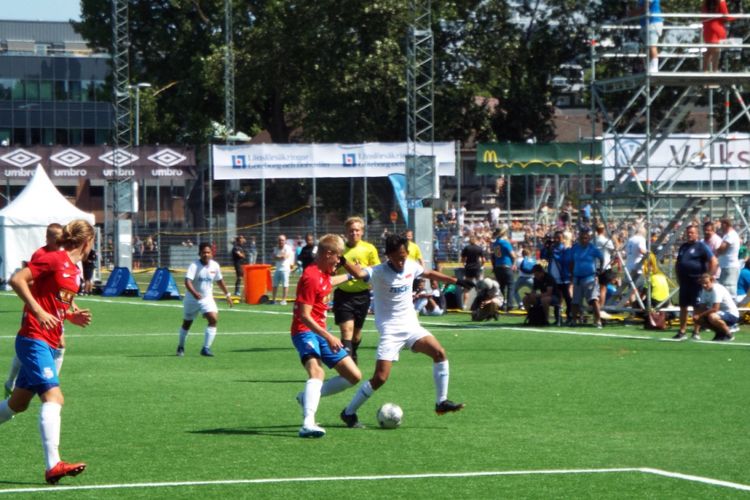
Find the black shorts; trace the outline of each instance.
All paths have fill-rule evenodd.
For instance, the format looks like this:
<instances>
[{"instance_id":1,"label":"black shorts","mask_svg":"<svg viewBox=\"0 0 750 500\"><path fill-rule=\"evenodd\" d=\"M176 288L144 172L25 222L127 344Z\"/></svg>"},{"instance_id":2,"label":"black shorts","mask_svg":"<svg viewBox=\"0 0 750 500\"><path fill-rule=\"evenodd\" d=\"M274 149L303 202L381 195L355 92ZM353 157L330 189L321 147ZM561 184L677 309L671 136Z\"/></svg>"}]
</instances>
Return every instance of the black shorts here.
<instances>
[{"instance_id":1,"label":"black shorts","mask_svg":"<svg viewBox=\"0 0 750 500\"><path fill-rule=\"evenodd\" d=\"M480 267L465 267L464 270L464 275L465 279L476 279L480 277L482 273L482 268Z\"/></svg>"},{"instance_id":2,"label":"black shorts","mask_svg":"<svg viewBox=\"0 0 750 500\"><path fill-rule=\"evenodd\" d=\"M353 320L355 329L362 329L365 319L369 311L370 301L370 291L368 290L353 293L345 292L337 288L334 292L334 318L337 325L347 321Z\"/></svg>"},{"instance_id":3,"label":"black shorts","mask_svg":"<svg viewBox=\"0 0 750 500\"><path fill-rule=\"evenodd\" d=\"M700 284L697 283L698 278L689 278L687 279L680 279L679 298L679 306L682 307L696 306L698 297L702 288Z\"/></svg>"}]
</instances>

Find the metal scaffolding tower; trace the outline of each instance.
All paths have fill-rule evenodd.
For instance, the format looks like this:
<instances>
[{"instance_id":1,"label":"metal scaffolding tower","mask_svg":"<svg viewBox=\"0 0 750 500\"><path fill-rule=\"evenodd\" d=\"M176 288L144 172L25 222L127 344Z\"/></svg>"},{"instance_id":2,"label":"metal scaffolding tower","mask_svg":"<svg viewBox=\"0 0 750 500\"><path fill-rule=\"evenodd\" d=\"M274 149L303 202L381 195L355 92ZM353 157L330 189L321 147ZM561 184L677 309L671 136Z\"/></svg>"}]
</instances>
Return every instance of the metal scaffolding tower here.
<instances>
[{"instance_id":1,"label":"metal scaffolding tower","mask_svg":"<svg viewBox=\"0 0 750 500\"><path fill-rule=\"evenodd\" d=\"M650 70L648 62L649 46L633 49L633 42L618 45L612 41L628 39L628 33L640 33L639 23L604 26L591 42L591 118L603 120L602 156L603 164L601 190L591 196L595 210L603 221L611 223L617 208L631 215L631 219L617 221L621 225L633 222L635 213L642 214L642 224L649 230L657 227L657 218L661 224L659 237L647 238L649 248L659 259L671 257L686 222L698 217L702 210L711 210L717 200L721 205L721 216L730 216L743 221L746 229L748 225L745 213L750 192L750 166L722 153L737 145L738 139L750 144L749 136L740 136L734 131L739 120L746 118L750 121L750 109L743 98L750 76L747 72L705 72L702 68L703 51L720 45L726 52L740 53L750 47L741 39L722 45L701 43L700 21L717 15L693 14L661 14L670 24L662 41L656 44L661 62L657 71ZM678 133L686 118L703 106L709 114L708 129L692 135ZM597 79L597 65L621 66L623 74ZM657 101L663 103L671 95L673 99L659 117L652 116L652 108ZM715 128L713 119L718 107L723 107L724 124ZM626 270L626 282L634 288L631 277ZM679 35L671 36L668 30L682 30ZM715 95L724 95L722 102L715 102ZM736 18L746 19L750 16L739 14ZM613 112L613 103L621 108Z\"/></svg>"},{"instance_id":2,"label":"metal scaffolding tower","mask_svg":"<svg viewBox=\"0 0 750 500\"><path fill-rule=\"evenodd\" d=\"M232 9L231 0L225 0L224 4L225 18L225 45L224 49L225 53L224 84L225 110L225 124L228 137L229 136L236 134L235 111L235 67L233 38L232 15Z\"/></svg>"},{"instance_id":3,"label":"metal scaffolding tower","mask_svg":"<svg viewBox=\"0 0 750 500\"><path fill-rule=\"evenodd\" d=\"M128 0L111 0L112 28L112 57L114 120L111 163L117 173L115 178L108 182L105 199L105 238L112 238L116 266L131 267L132 259L131 239L132 235L132 220L121 218L122 214L133 210L134 203L132 178L121 174L121 168L131 162L131 156L128 150L132 143L129 61L129 29ZM113 215L113 224L110 226L107 214L110 208Z\"/></svg>"}]
</instances>

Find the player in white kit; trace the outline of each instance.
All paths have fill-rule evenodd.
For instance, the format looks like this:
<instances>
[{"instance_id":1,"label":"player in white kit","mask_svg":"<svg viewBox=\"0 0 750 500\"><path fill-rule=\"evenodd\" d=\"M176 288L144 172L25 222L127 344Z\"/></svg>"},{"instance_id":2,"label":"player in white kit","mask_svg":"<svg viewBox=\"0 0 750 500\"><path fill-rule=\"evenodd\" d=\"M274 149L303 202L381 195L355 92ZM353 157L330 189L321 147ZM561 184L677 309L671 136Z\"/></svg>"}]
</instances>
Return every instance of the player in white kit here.
<instances>
[{"instance_id":1,"label":"player in white kit","mask_svg":"<svg viewBox=\"0 0 750 500\"><path fill-rule=\"evenodd\" d=\"M218 309L213 296L213 287L215 281L224 293L228 304L231 308L233 303L229 292L223 280L219 264L212 259L213 253L210 243L200 243L199 250L199 259L190 264L187 271L185 281L186 292L183 304L184 312L182 325L179 331L179 341L177 349L177 356L184 357L184 348L189 329L196 316L200 313L206 318L208 323L204 333L204 343L200 352L202 356L214 356L211 347L216 335L218 316Z\"/></svg>"},{"instance_id":2,"label":"player in white kit","mask_svg":"<svg viewBox=\"0 0 750 500\"><path fill-rule=\"evenodd\" d=\"M425 354L433 359L433 377L436 389L436 399L435 410L438 415L461 410L465 405L461 403L455 403L447 399L449 376L449 365L445 351L437 339L419 324L418 317L413 308L412 291L414 280L421 277L455 284L467 288L475 286L472 282L451 277L433 270L425 269L416 262L408 258L408 240L404 235L390 234L386 239L386 248L387 262L373 267L363 269L357 278L368 280L372 287L374 303L375 321L380 337L376 352L377 358L375 372L372 378L362 384L347 407L341 413L341 418L348 427L362 427L355 412L377 390L387 381L394 361L398 361L400 352L405 346L416 352Z\"/></svg>"}]
</instances>

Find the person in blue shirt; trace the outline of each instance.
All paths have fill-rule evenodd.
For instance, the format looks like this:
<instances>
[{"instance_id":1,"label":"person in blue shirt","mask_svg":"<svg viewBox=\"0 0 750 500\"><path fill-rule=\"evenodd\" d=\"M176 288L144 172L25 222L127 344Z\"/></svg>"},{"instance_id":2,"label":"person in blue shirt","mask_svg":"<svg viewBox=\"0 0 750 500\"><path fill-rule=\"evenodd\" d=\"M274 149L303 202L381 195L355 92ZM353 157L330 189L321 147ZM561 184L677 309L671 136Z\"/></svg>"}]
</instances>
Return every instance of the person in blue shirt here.
<instances>
[{"instance_id":1,"label":"person in blue shirt","mask_svg":"<svg viewBox=\"0 0 750 500\"><path fill-rule=\"evenodd\" d=\"M512 308L513 294L513 269L516 256L511 243L507 238L507 229L502 228L497 231L497 236L492 246L494 258L493 265L493 271L496 279L500 286L501 292L506 299L506 311Z\"/></svg>"},{"instance_id":2,"label":"person in blue shirt","mask_svg":"<svg viewBox=\"0 0 750 500\"><path fill-rule=\"evenodd\" d=\"M522 307L522 301L519 294L519 289L524 286L532 290L534 281L533 268L536 263L536 259L531 254L531 250L527 247L522 248L522 257L518 263L517 267L519 274L513 286L515 300L517 305Z\"/></svg>"},{"instance_id":3,"label":"person in blue shirt","mask_svg":"<svg viewBox=\"0 0 750 500\"><path fill-rule=\"evenodd\" d=\"M695 308L702 287L698 280L703 273L714 274L718 265L718 261L709 247L703 241L698 239L698 228L693 225L688 225L685 231L685 242L679 247L675 267L676 274L679 285L679 305L680 309L678 333L671 338L675 340L682 340L686 338L686 331L689 307Z\"/></svg>"},{"instance_id":4,"label":"person in blue shirt","mask_svg":"<svg viewBox=\"0 0 750 500\"><path fill-rule=\"evenodd\" d=\"M628 15L635 16L644 16L641 21L644 42L648 48L649 56L649 61L648 72L658 72L659 68L658 48L654 45L658 44L663 31L663 18L661 15L660 0L638 0L636 8L630 11ZM648 12L650 16L647 20L645 16L646 12L646 2L648 2Z\"/></svg>"},{"instance_id":5,"label":"person in blue shirt","mask_svg":"<svg viewBox=\"0 0 750 500\"><path fill-rule=\"evenodd\" d=\"M592 234L590 228L582 228L579 234L579 240L571 247L572 260L570 264L573 286L573 295L572 304L573 312L569 321L572 325L581 314L582 309L581 302L585 299L592 308L594 317L594 324L597 328L601 328L599 296L600 292L597 280L598 271L601 267L604 259L602 252L592 243Z\"/></svg>"},{"instance_id":6,"label":"person in blue shirt","mask_svg":"<svg viewBox=\"0 0 750 500\"><path fill-rule=\"evenodd\" d=\"M736 299L739 306L743 307L747 305L748 301L747 295L750 290L750 259L747 259L744 264L743 268L740 272L738 281L737 286L737 295Z\"/></svg>"},{"instance_id":7,"label":"person in blue shirt","mask_svg":"<svg viewBox=\"0 0 750 500\"><path fill-rule=\"evenodd\" d=\"M571 283L570 264L572 261L571 249L564 244L564 235L562 231L556 231L551 241L546 242L540 257L548 261L547 272L553 277L556 283L558 295L565 301L567 317L569 321L571 317L571 303L572 299L570 287ZM562 322L559 306L555 308L555 315L556 323L559 327Z\"/></svg>"}]
</instances>

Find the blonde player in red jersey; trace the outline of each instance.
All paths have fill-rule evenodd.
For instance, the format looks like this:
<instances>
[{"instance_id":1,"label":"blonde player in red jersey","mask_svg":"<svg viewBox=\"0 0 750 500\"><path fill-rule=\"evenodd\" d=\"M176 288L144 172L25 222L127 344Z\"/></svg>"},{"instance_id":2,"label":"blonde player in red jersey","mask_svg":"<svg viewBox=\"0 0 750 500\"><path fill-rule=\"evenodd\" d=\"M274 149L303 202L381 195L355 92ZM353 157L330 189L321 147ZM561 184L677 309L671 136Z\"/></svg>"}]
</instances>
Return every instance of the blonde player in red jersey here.
<instances>
[{"instance_id":1,"label":"blonde player in red jersey","mask_svg":"<svg viewBox=\"0 0 750 500\"><path fill-rule=\"evenodd\" d=\"M37 260L42 256L50 252L57 251L60 249L58 242L63 230L63 226L57 223L52 223L47 226L46 231L45 246L41 247L34 252L31 257L30 262ZM5 394L5 400L9 397L13 390L17 376L20 370L20 361L15 355L12 361L7 380L4 384ZM60 339L60 347L54 352L54 357L58 374L61 370L65 349L64 333Z\"/></svg>"},{"instance_id":2,"label":"blonde player in red jersey","mask_svg":"<svg viewBox=\"0 0 750 500\"><path fill-rule=\"evenodd\" d=\"M46 462L45 480L54 485L63 477L79 475L86 468L85 463L68 463L61 461L59 450L63 397L53 356L54 351L58 348L65 319L83 328L91 322L91 311L71 308L80 284L80 271L77 265L90 251L94 243L94 229L87 221L77 220L65 225L60 241L63 250L47 253L13 275L10 281L11 286L24 303L21 327L16 338L16 353L21 362L21 369L10 399L0 402L0 424L12 419L15 414L26 410L35 394L39 396L41 404L39 425Z\"/></svg>"}]
</instances>

